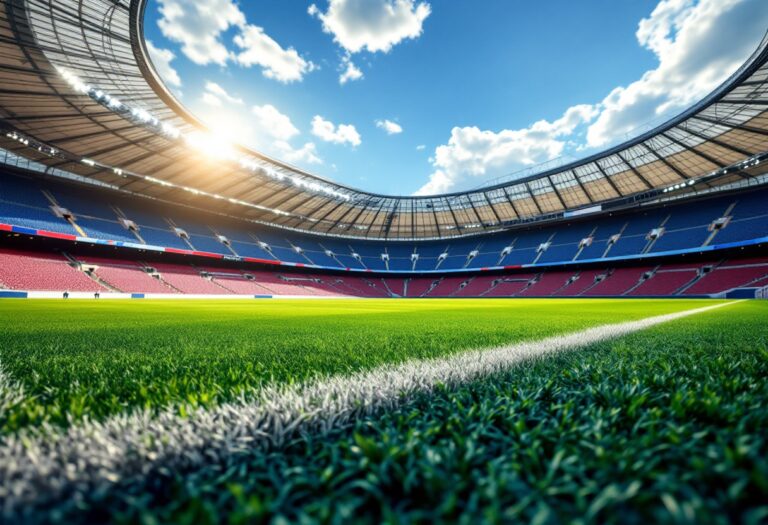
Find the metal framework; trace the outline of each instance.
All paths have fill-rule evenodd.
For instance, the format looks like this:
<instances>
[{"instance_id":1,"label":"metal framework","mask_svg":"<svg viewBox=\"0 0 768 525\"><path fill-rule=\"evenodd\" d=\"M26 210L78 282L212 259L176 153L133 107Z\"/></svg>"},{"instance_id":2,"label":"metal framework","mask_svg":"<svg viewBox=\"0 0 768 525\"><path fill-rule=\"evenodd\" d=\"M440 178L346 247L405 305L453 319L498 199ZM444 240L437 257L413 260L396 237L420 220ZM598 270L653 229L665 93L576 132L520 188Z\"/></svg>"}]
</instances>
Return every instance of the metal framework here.
<instances>
[{"instance_id":1,"label":"metal framework","mask_svg":"<svg viewBox=\"0 0 768 525\"><path fill-rule=\"evenodd\" d=\"M166 129L185 135L206 130L166 89L150 64L143 37L144 0L0 0L0 147L47 166L128 191L292 229L328 235L391 240L447 238L502 230L513 225L598 205L605 205L664 190L691 191L693 184L715 187L764 174L766 166L747 161L768 152L768 38L764 39L749 60L717 90L690 109L657 128L599 154L525 178L465 192L422 197L380 195L337 184L239 146L235 156L216 160L199 152ZM62 74L65 70L90 89L78 89Z\"/></svg>"}]
</instances>

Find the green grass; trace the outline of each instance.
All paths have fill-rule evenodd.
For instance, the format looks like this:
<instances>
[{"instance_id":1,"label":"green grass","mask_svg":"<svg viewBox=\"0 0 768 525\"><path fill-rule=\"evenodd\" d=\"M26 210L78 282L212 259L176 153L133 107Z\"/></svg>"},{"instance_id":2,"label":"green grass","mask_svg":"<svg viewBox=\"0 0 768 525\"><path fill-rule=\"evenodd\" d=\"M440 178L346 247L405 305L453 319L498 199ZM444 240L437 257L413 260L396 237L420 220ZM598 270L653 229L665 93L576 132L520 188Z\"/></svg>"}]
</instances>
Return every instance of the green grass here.
<instances>
[{"instance_id":1,"label":"green grass","mask_svg":"<svg viewBox=\"0 0 768 525\"><path fill-rule=\"evenodd\" d=\"M97 419L139 407L150 409L181 403L207 407L252 391L266 383L302 381L320 375L342 374L383 364L439 356L469 348L481 348L578 330L589 326L622 321L703 306L700 300L445 300L219 301L0 301L0 363L13 378L23 384L27 397L0 415L0 434L47 422L62 426L86 417Z\"/></svg>"},{"instance_id":2,"label":"green grass","mask_svg":"<svg viewBox=\"0 0 768 525\"><path fill-rule=\"evenodd\" d=\"M97 498L77 513L88 518L108 517L126 522L227 523L383 523L619 523L759 524L768 522L768 303L749 302L682 319L612 341L522 366L505 373L455 389L444 389L424 395L398 409L357 421L354 426L323 438L308 436L297 439L283 450L244 457L197 472L162 473Z\"/></svg>"}]
</instances>

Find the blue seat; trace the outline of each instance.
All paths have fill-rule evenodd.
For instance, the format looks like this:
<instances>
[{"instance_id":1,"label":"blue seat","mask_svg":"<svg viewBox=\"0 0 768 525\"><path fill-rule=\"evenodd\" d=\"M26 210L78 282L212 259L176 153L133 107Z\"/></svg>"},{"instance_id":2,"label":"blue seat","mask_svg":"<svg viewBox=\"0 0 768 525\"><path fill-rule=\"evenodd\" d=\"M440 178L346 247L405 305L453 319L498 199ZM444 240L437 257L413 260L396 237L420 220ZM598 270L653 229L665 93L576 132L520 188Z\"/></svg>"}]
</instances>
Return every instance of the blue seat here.
<instances>
[{"instance_id":1,"label":"blue seat","mask_svg":"<svg viewBox=\"0 0 768 525\"><path fill-rule=\"evenodd\" d=\"M0 201L0 222L13 225L34 229L47 230L62 233L78 235L75 229L65 220L55 216L51 210L47 208L40 208L14 204L8 202Z\"/></svg>"}]
</instances>

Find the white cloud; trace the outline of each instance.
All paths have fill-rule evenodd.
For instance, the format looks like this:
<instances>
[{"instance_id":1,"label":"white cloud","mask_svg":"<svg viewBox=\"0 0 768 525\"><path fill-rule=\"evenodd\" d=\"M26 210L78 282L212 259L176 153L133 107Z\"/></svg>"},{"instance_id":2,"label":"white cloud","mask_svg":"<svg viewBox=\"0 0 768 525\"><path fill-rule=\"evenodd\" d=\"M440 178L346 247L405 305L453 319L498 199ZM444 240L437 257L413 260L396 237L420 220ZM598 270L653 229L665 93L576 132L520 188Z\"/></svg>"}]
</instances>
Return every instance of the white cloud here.
<instances>
[{"instance_id":1,"label":"white cloud","mask_svg":"<svg viewBox=\"0 0 768 525\"><path fill-rule=\"evenodd\" d=\"M238 97L233 96L226 91L225 89L215 82L207 81L205 87L202 97L203 102L211 106L218 107L222 107L225 102L234 105L243 105L244 103L243 99Z\"/></svg>"},{"instance_id":2,"label":"white cloud","mask_svg":"<svg viewBox=\"0 0 768 525\"><path fill-rule=\"evenodd\" d=\"M339 77L339 83L343 85L350 81L354 81L362 79L364 76L361 70L353 63L348 55L341 59L342 61L341 66L342 72Z\"/></svg>"},{"instance_id":3,"label":"white cloud","mask_svg":"<svg viewBox=\"0 0 768 525\"><path fill-rule=\"evenodd\" d=\"M324 141L339 144L343 144L347 143L353 146L357 146L361 144L361 138L355 127L349 124L340 124L337 126L333 123L325 119L317 114L312 121L312 134Z\"/></svg>"},{"instance_id":4,"label":"white cloud","mask_svg":"<svg viewBox=\"0 0 768 525\"><path fill-rule=\"evenodd\" d=\"M171 62L175 59L175 55L172 51L167 49L157 48L151 41L147 40L146 44L150 59L160 77L168 84L177 88L182 86L182 81L177 71L172 67Z\"/></svg>"},{"instance_id":5,"label":"white cloud","mask_svg":"<svg viewBox=\"0 0 768 525\"><path fill-rule=\"evenodd\" d=\"M221 100L210 92L204 92L201 98L202 102L210 106L217 107L221 107L223 104Z\"/></svg>"},{"instance_id":6,"label":"white cloud","mask_svg":"<svg viewBox=\"0 0 768 525\"><path fill-rule=\"evenodd\" d=\"M281 159L292 164L313 164L315 165L323 163L322 159L318 156L316 146L313 142L306 142L301 148L295 149L288 143L284 141L275 141L273 145Z\"/></svg>"},{"instance_id":7,"label":"white cloud","mask_svg":"<svg viewBox=\"0 0 768 525\"><path fill-rule=\"evenodd\" d=\"M282 141L286 141L299 134L299 130L295 127L288 116L282 113L270 104L260 106L254 106L252 110L259 128L273 137Z\"/></svg>"},{"instance_id":8,"label":"white cloud","mask_svg":"<svg viewBox=\"0 0 768 525\"><path fill-rule=\"evenodd\" d=\"M184 55L198 65L216 64L223 65L230 59L230 53L220 39L221 35L232 26L241 26L245 24L245 16L232 0L159 0L161 17L158 24L164 36L170 40L181 44Z\"/></svg>"},{"instance_id":9,"label":"white cloud","mask_svg":"<svg viewBox=\"0 0 768 525\"><path fill-rule=\"evenodd\" d=\"M416 147L417 152L418 151L422 151L426 149L426 145L422 144L418 145Z\"/></svg>"},{"instance_id":10,"label":"white cloud","mask_svg":"<svg viewBox=\"0 0 768 525\"><path fill-rule=\"evenodd\" d=\"M472 127L453 127L448 144L436 148L434 157L431 161L435 169L428 182L417 191L416 195L428 195L448 191L472 178L484 178L494 175L499 175L512 169L540 163L561 155L566 144L561 138L573 133L578 126L588 122L596 116L597 108L587 105L570 107L563 116L553 122L541 120L524 129L495 132Z\"/></svg>"},{"instance_id":11,"label":"white cloud","mask_svg":"<svg viewBox=\"0 0 768 525\"><path fill-rule=\"evenodd\" d=\"M424 1L416 4L414 0L329 0L328 10L324 13L315 5L311 5L308 11L310 15L315 16L322 22L323 31L333 35L335 41L348 52L355 53L365 50L372 52L387 52L395 45L406 39L414 39L421 35L424 21L431 13L431 6Z\"/></svg>"},{"instance_id":12,"label":"white cloud","mask_svg":"<svg viewBox=\"0 0 768 525\"><path fill-rule=\"evenodd\" d=\"M403 132L403 128L395 122L385 119L383 120L375 120L376 127L385 131L389 135L399 134Z\"/></svg>"},{"instance_id":13,"label":"white cloud","mask_svg":"<svg viewBox=\"0 0 768 525\"><path fill-rule=\"evenodd\" d=\"M244 67L258 66L262 68L264 76L284 83L302 80L304 75L315 69L314 65L300 56L294 48L284 49L260 27L248 23L245 15L233 0L159 0L161 17L158 24L164 36L170 40L181 44L182 51L190 60L199 65L215 64L225 66L232 61ZM237 50L230 49L221 37L233 27L236 31L233 40Z\"/></svg>"},{"instance_id":14,"label":"white cloud","mask_svg":"<svg viewBox=\"0 0 768 525\"><path fill-rule=\"evenodd\" d=\"M540 121L525 129L494 132L472 127L453 128L448 144L436 148L434 158L430 159L435 169L429 180L417 193L424 195L454 190L468 180L501 175L515 169L563 156L566 147L576 152L589 148L603 147L625 137L653 119L668 118L674 112L679 112L707 95L741 65L755 48L768 25L768 11L763 0L661 0L650 16L640 21L636 35L639 44L657 56L659 64L632 84L615 88L599 104L572 106L555 122ZM567 139L580 125L587 125L584 140Z\"/></svg>"},{"instance_id":15,"label":"white cloud","mask_svg":"<svg viewBox=\"0 0 768 525\"><path fill-rule=\"evenodd\" d=\"M673 112L682 110L711 92L750 55L768 25L768 10L762 0L662 0L650 15L639 23L636 35L639 44L657 55L659 63L657 68L646 72L640 79L628 85L615 88L602 102L602 112L587 132L587 144L592 147L603 146L623 137L650 120L668 116Z\"/></svg>"},{"instance_id":16,"label":"white cloud","mask_svg":"<svg viewBox=\"0 0 768 525\"><path fill-rule=\"evenodd\" d=\"M266 34L262 28L254 25L247 25L242 28L241 33L235 36L234 43L243 50L235 56L238 64L248 67L255 65L262 67L262 72L264 76L284 83L288 83L302 80L304 75L316 69L314 64L302 58L294 48L284 49L273 39Z\"/></svg>"}]
</instances>

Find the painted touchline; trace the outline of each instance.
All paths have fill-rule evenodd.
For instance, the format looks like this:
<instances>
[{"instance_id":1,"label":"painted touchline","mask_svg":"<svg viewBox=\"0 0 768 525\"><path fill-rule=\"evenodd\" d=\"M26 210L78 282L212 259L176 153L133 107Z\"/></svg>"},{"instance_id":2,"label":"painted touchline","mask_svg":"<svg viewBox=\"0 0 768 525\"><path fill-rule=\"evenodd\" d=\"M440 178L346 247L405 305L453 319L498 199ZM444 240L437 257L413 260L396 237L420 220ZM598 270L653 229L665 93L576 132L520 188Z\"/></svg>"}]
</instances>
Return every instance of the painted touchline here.
<instances>
[{"instance_id":1,"label":"painted touchline","mask_svg":"<svg viewBox=\"0 0 768 525\"><path fill-rule=\"evenodd\" d=\"M197 410L185 417L178 415L178 407L165 409L155 416L147 410L114 416L102 422L86 422L61 430L45 424L39 432L5 436L0 443L0 498L5 516L21 516L26 511L64 497L77 500L94 491L104 490L111 484L140 478L158 467L181 470L219 461L238 453L275 446L300 433L323 433L342 427L357 417L395 406L417 393L428 391L438 385L453 386L505 370L524 361L579 348L632 333L660 324L736 303L724 303L632 321L589 328L578 332L486 350L471 351L448 357L390 365L344 377L325 379L301 385L266 387L254 400L223 404L209 410Z\"/></svg>"}]
</instances>

